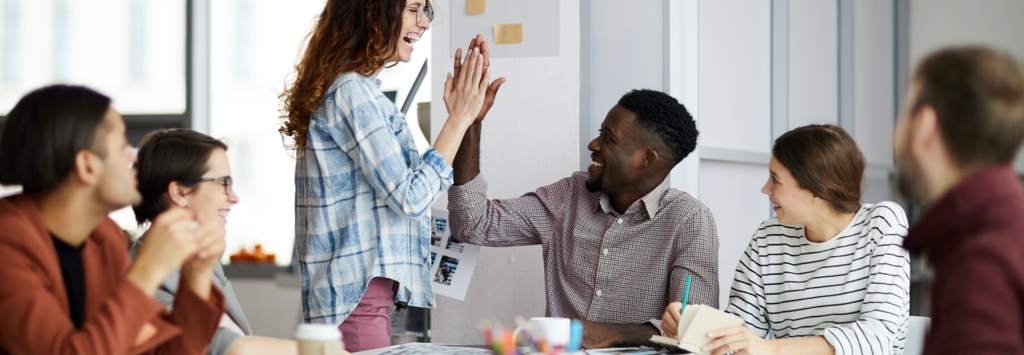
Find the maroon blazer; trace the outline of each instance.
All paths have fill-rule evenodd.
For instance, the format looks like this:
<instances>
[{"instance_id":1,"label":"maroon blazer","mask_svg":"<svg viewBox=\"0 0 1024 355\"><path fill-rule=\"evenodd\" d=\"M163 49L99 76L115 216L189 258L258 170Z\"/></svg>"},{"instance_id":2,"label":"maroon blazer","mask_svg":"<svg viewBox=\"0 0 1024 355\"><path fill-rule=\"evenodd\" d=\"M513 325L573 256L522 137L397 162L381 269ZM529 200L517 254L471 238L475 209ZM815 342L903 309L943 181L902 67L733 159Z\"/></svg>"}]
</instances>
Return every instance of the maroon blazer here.
<instances>
[{"instance_id":1,"label":"maroon blazer","mask_svg":"<svg viewBox=\"0 0 1024 355\"><path fill-rule=\"evenodd\" d=\"M934 281L931 291L931 326L925 345L925 354L1024 354L1024 190L1014 171L1008 165L984 169L966 178L933 204L909 233L904 245L912 252L923 253L934 268Z\"/></svg>"},{"instance_id":2,"label":"maroon blazer","mask_svg":"<svg viewBox=\"0 0 1024 355\"><path fill-rule=\"evenodd\" d=\"M168 312L160 303L125 278L130 265L123 231L110 219L104 220L86 239L82 252L85 286L85 318L81 328L76 328L71 320L67 296L59 263L51 236L41 218L38 208L32 199L22 194L0 200L0 354L204 354L217 328L224 309L223 296L213 287L209 301L201 299L182 284L172 312Z\"/></svg>"}]
</instances>

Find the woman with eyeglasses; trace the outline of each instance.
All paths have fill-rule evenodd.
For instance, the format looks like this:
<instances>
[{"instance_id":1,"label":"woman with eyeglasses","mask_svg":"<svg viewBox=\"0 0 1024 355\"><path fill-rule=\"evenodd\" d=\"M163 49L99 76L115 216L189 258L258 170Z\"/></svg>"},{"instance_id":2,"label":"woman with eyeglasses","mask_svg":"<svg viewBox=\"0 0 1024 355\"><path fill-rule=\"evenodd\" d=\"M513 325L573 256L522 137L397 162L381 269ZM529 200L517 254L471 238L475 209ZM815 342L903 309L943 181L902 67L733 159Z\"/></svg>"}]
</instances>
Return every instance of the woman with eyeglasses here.
<instances>
[{"instance_id":1,"label":"woman with eyeglasses","mask_svg":"<svg viewBox=\"0 0 1024 355\"><path fill-rule=\"evenodd\" d=\"M191 211L201 223L209 223L219 226L216 230L223 240L227 218L232 207L239 201L239 197L232 188L233 182L225 144L204 134L186 129L168 129L150 132L140 142L135 166L137 171L138 186L143 202L133 207L138 223L145 228L158 215L172 206L180 207ZM297 354L297 345L294 341L254 336L236 296L221 267L218 263L214 268L213 285L221 291L227 304L226 312L222 315L219 328L212 340L208 353L212 355L233 354ZM177 291L179 272L174 272L162 283L155 296L157 300L170 307ZM130 254L133 258L145 242L146 236L142 235L132 248Z\"/></svg>"},{"instance_id":2,"label":"woman with eyeglasses","mask_svg":"<svg viewBox=\"0 0 1024 355\"><path fill-rule=\"evenodd\" d=\"M473 40L468 56L445 81L443 98L449 115L432 147L420 155L414 144L410 127L394 103L382 94L377 76L386 66L409 61L420 37L429 29L434 10L428 0L328 0L309 37L304 55L296 67L294 82L282 93L284 125L279 132L293 139L296 158L295 233L302 287L302 307L306 323L338 324L348 348L357 351L390 346L390 310L395 301L417 307L431 308L435 305L429 277L430 208L437 196L452 185L453 174L451 164L466 131L483 109L489 78L482 40ZM498 80L492 86L492 93L502 81Z\"/></svg>"}]
</instances>

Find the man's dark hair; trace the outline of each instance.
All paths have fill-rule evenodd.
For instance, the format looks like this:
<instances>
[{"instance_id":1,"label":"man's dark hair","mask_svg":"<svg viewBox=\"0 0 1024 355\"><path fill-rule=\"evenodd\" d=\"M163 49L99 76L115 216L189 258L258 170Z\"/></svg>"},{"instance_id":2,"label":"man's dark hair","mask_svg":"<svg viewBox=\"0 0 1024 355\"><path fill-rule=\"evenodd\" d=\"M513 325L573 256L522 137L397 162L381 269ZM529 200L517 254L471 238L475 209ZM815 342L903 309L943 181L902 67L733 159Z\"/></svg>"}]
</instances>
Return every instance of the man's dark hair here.
<instances>
[{"instance_id":1,"label":"man's dark hair","mask_svg":"<svg viewBox=\"0 0 1024 355\"><path fill-rule=\"evenodd\" d=\"M911 112L915 114L925 105L932 107L936 113L942 136L953 159L961 167L977 165L1007 164L1012 162L1024 137L1024 76L1017 61L1009 54L983 47L960 47L941 50L926 57L918 67L913 77L919 91Z\"/></svg>"},{"instance_id":2,"label":"man's dark hair","mask_svg":"<svg viewBox=\"0 0 1024 355\"><path fill-rule=\"evenodd\" d=\"M668 150L667 158L673 165L677 164L689 155L696 147L698 132L695 121L687 109L674 98L662 92L646 89L633 90L621 97L617 104L622 107L634 113L639 126L658 137Z\"/></svg>"},{"instance_id":3,"label":"man's dark hair","mask_svg":"<svg viewBox=\"0 0 1024 355\"><path fill-rule=\"evenodd\" d=\"M142 138L140 142L135 167L137 171L138 188L142 197L142 202L132 207L138 223L149 222L169 207L164 195L170 183L175 181L186 187L194 187L209 169L208 160L215 149L227 150L226 144L207 135L188 129L165 129L151 132Z\"/></svg>"},{"instance_id":4,"label":"man's dark hair","mask_svg":"<svg viewBox=\"0 0 1024 355\"><path fill-rule=\"evenodd\" d=\"M105 154L102 146L98 145L99 129L111 102L110 98L84 86L52 85L35 90L22 97L9 113L0 135L0 185L21 185L24 193L47 193L57 188L74 169L75 157L81 150L92 150L101 156Z\"/></svg>"}]
</instances>

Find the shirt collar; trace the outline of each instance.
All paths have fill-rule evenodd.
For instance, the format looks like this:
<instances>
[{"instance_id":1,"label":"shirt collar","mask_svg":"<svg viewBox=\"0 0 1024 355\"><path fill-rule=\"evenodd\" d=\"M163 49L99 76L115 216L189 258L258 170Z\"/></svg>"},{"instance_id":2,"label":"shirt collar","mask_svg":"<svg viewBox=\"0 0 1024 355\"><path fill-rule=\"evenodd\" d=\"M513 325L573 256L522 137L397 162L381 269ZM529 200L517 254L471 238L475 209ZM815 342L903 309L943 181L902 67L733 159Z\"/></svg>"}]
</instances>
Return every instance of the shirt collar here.
<instances>
[{"instance_id":1,"label":"shirt collar","mask_svg":"<svg viewBox=\"0 0 1024 355\"><path fill-rule=\"evenodd\" d=\"M376 74L368 76L365 76L361 74L355 74L359 77L364 80L368 83L375 86L376 88L380 89L382 85L382 82Z\"/></svg>"},{"instance_id":2,"label":"shirt collar","mask_svg":"<svg viewBox=\"0 0 1024 355\"><path fill-rule=\"evenodd\" d=\"M669 177L666 177L661 183L641 198L636 201L626 210L626 215L642 207L648 219L652 219L660 208L660 204L665 194L670 187ZM607 193L602 193L599 199L598 209L605 213L611 214L615 212Z\"/></svg>"},{"instance_id":3,"label":"shirt collar","mask_svg":"<svg viewBox=\"0 0 1024 355\"><path fill-rule=\"evenodd\" d=\"M917 223L909 231L903 247L914 253L924 253L934 262L941 262L941 259L953 251L964 238L980 228L985 221L987 215L991 213L993 205L1004 205L1008 200L1020 196L1021 185L1011 167L1007 165L1002 165L984 169L965 178L932 204Z\"/></svg>"}]
</instances>

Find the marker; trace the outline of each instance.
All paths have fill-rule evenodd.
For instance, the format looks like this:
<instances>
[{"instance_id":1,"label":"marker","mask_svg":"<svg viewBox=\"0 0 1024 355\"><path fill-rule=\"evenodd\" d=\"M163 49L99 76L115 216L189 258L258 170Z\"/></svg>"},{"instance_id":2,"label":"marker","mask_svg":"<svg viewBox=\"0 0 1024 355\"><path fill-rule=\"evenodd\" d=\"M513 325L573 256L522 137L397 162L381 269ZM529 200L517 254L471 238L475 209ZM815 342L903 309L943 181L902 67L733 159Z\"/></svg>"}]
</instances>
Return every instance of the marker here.
<instances>
[{"instance_id":1,"label":"marker","mask_svg":"<svg viewBox=\"0 0 1024 355\"><path fill-rule=\"evenodd\" d=\"M690 288L692 277L692 275L688 275L687 278L685 286L684 291L683 297L681 302L680 317L680 321L682 318L683 310L684 310L687 304L688 300L688 296Z\"/></svg>"}]
</instances>

